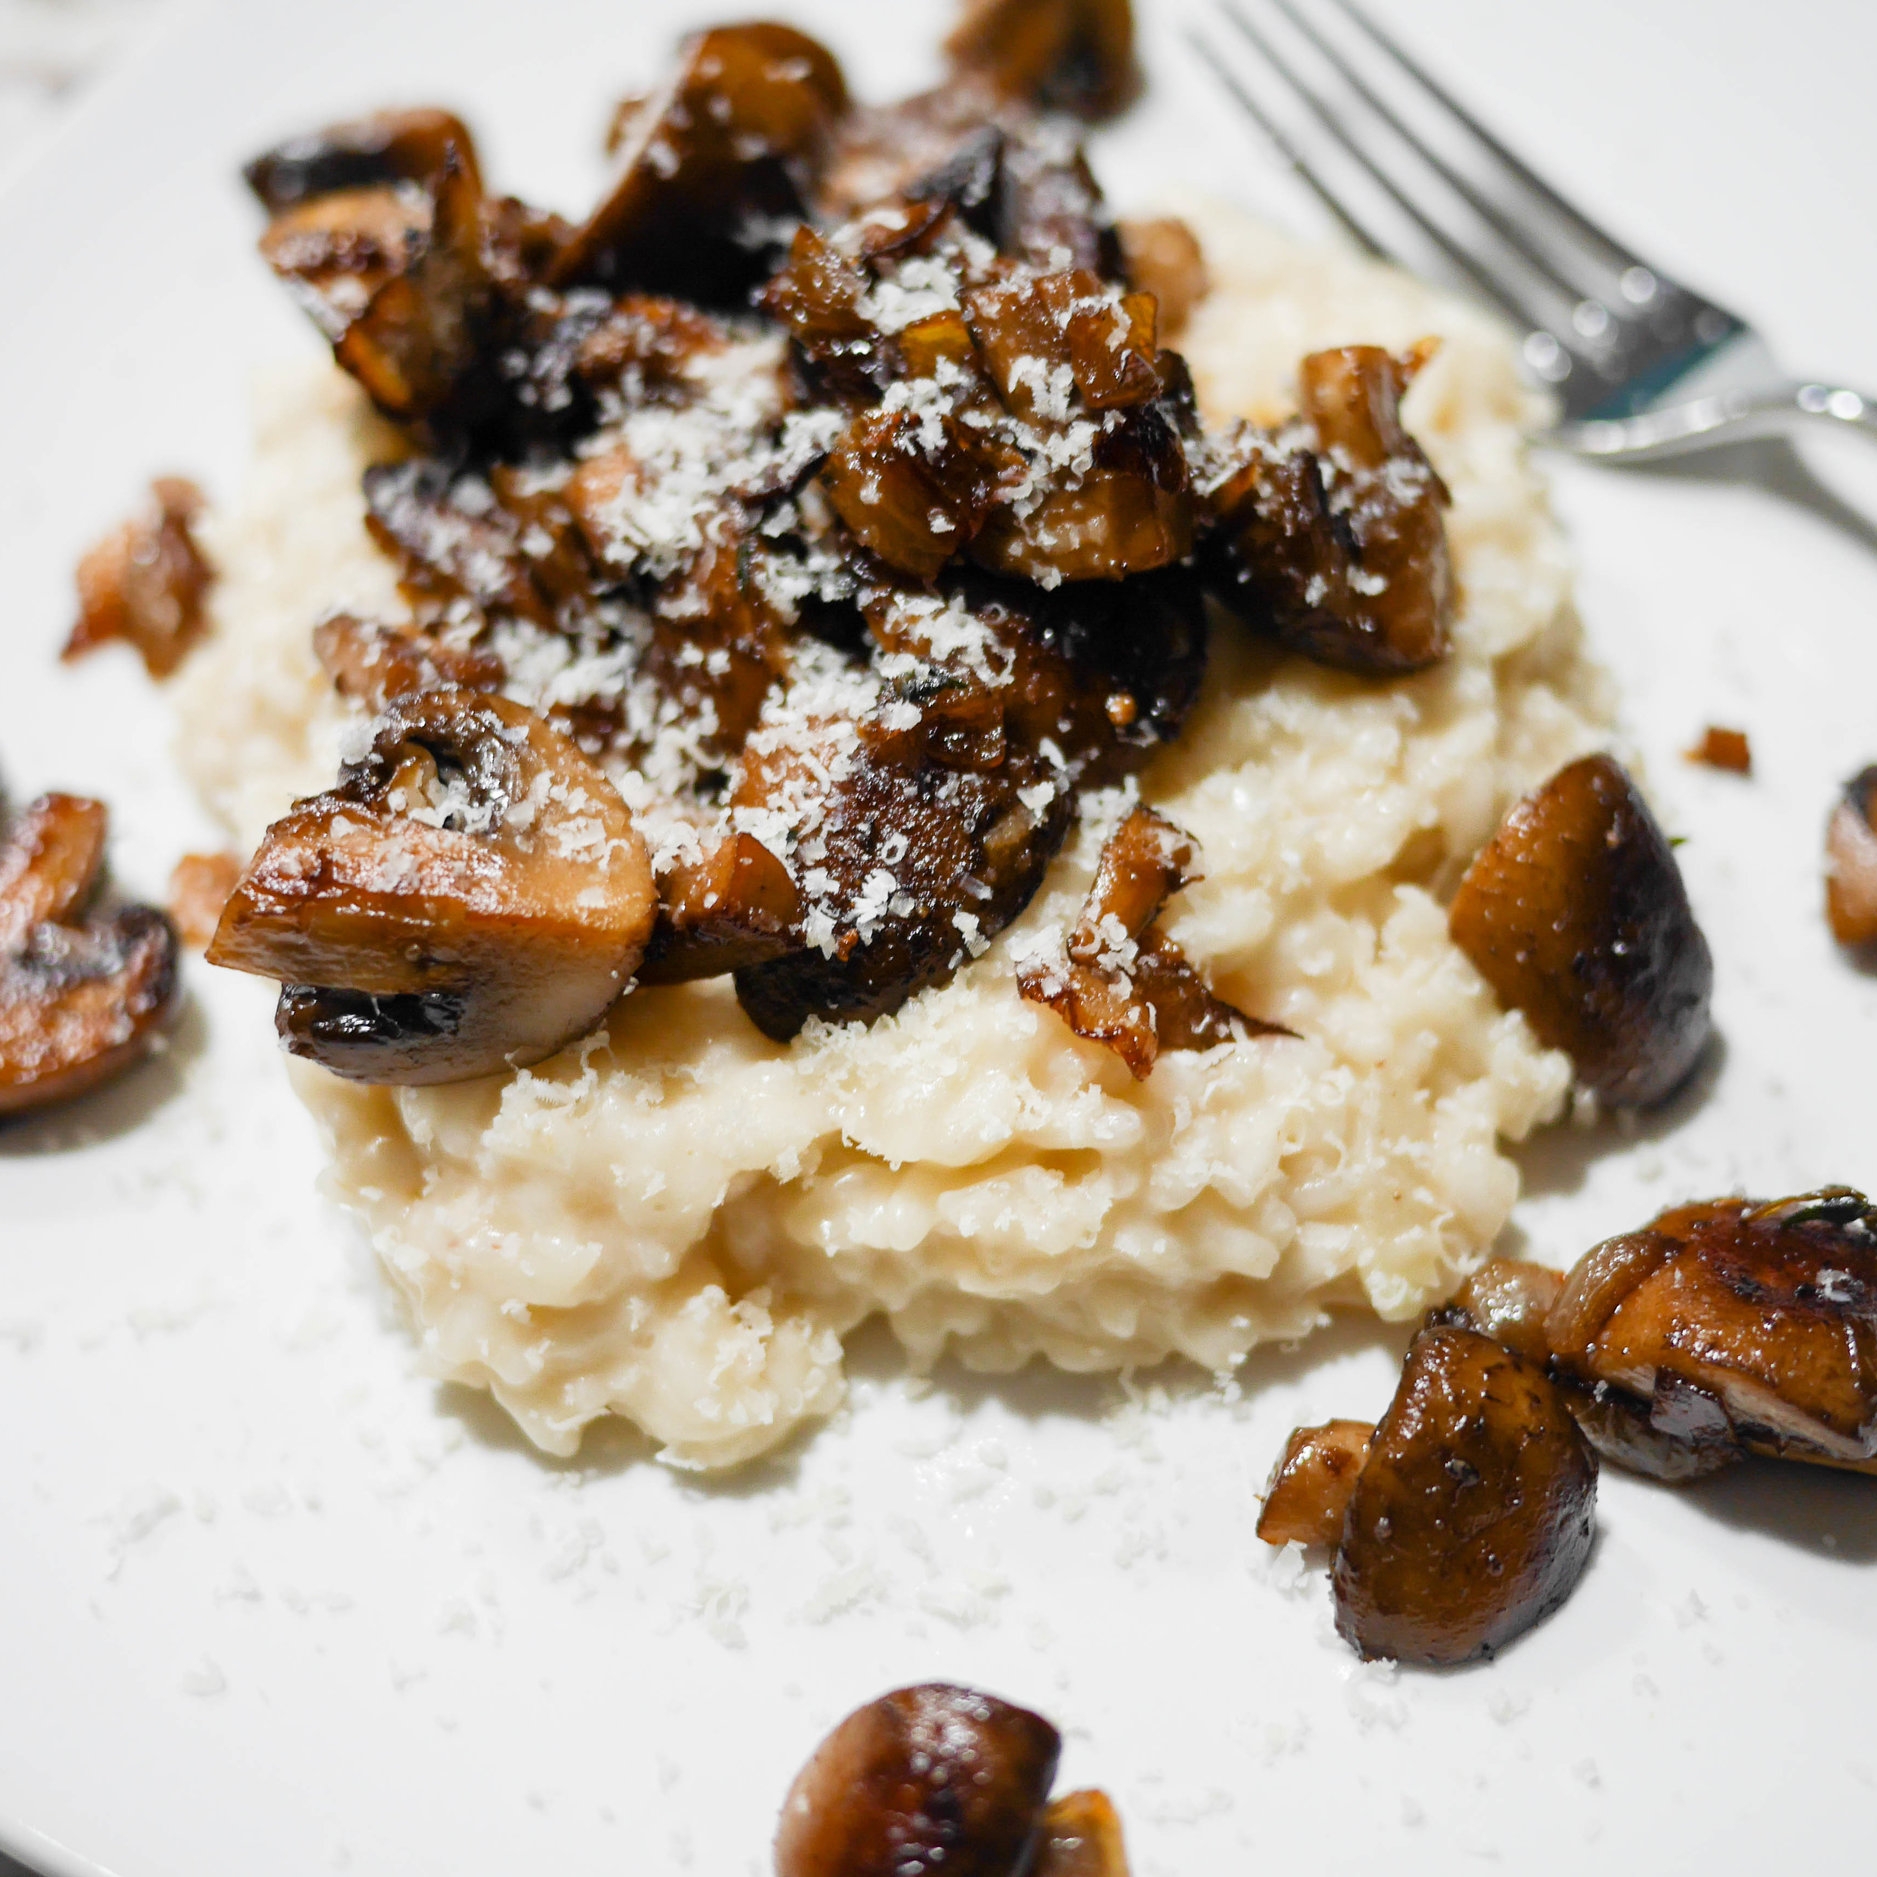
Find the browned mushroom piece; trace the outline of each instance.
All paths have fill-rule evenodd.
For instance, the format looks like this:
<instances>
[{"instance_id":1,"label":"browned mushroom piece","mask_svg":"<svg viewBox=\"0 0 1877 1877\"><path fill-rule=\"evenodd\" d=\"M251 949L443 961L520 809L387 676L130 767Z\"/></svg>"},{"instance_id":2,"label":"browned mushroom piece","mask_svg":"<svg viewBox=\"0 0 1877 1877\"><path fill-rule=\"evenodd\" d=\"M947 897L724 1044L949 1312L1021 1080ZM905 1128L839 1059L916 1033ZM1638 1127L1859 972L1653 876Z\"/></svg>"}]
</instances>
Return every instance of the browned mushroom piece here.
<instances>
[{"instance_id":1,"label":"browned mushroom piece","mask_svg":"<svg viewBox=\"0 0 1877 1877\"><path fill-rule=\"evenodd\" d=\"M455 645L437 635L365 621L350 613L331 614L313 630L313 644L316 656L340 695L377 713L396 699L421 691L441 689L492 690L499 688L506 674L501 660L492 653L473 646Z\"/></svg>"},{"instance_id":2,"label":"browned mushroom piece","mask_svg":"<svg viewBox=\"0 0 1877 1877\"><path fill-rule=\"evenodd\" d=\"M240 856L229 852L184 854L171 872L167 898L169 916L184 946L199 952L212 940L228 898L244 870Z\"/></svg>"},{"instance_id":3,"label":"browned mushroom piece","mask_svg":"<svg viewBox=\"0 0 1877 1877\"><path fill-rule=\"evenodd\" d=\"M1294 1429L1268 1482L1256 1531L1261 1541L1277 1547L1289 1543L1333 1547L1341 1541L1348 1505L1375 1431L1372 1424L1339 1418L1319 1426Z\"/></svg>"},{"instance_id":4,"label":"browned mushroom piece","mask_svg":"<svg viewBox=\"0 0 1877 1877\"><path fill-rule=\"evenodd\" d=\"M261 252L334 347L335 355L387 417L406 422L443 420L467 394L494 306L494 285L482 247L481 193L462 160L447 157L425 187L407 182L349 189L312 197L276 215L261 241Z\"/></svg>"},{"instance_id":5,"label":"browned mushroom piece","mask_svg":"<svg viewBox=\"0 0 1877 1877\"><path fill-rule=\"evenodd\" d=\"M398 182L428 184L443 173L452 152L472 186L480 193L481 179L473 138L461 118L436 106L384 110L288 139L245 164L242 177L272 215L319 196Z\"/></svg>"},{"instance_id":6,"label":"browned mushroom piece","mask_svg":"<svg viewBox=\"0 0 1877 1877\"><path fill-rule=\"evenodd\" d=\"M1429 1312L1428 1325L1445 1324L1477 1331L1537 1363L1547 1363L1551 1353L1546 1331L1547 1316L1563 1288L1564 1274L1552 1268L1523 1260L1494 1258L1476 1270L1448 1303Z\"/></svg>"},{"instance_id":7,"label":"browned mushroom piece","mask_svg":"<svg viewBox=\"0 0 1877 1877\"><path fill-rule=\"evenodd\" d=\"M204 604L214 574L195 541L193 526L205 503L199 487L184 478L164 477L153 481L145 510L119 526L87 552L76 571L80 613L61 655L70 661L116 639L133 645L153 679L169 676L206 628Z\"/></svg>"},{"instance_id":8,"label":"browned mushroom piece","mask_svg":"<svg viewBox=\"0 0 1877 1877\"><path fill-rule=\"evenodd\" d=\"M969 1688L930 1684L897 1690L849 1714L821 1743L795 1781L784 1803L775 1842L776 1877L1020 1877L1031 1868L1061 1747L1057 1730L1041 1716Z\"/></svg>"},{"instance_id":9,"label":"browned mushroom piece","mask_svg":"<svg viewBox=\"0 0 1877 1877\"><path fill-rule=\"evenodd\" d=\"M1037 104L1071 110L1093 119L1113 115L1134 98L1140 86L1130 0L964 0L962 16L946 43L946 51L962 71L988 80L1002 93Z\"/></svg>"},{"instance_id":10,"label":"browned mushroom piece","mask_svg":"<svg viewBox=\"0 0 1877 1877\"><path fill-rule=\"evenodd\" d=\"M1541 1042L1571 1055L1581 1082L1613 1105L1645 1105L1663 1100L1684 1082L1701 1055L1710 1033L1711 953L1696 922L1672 850L1631 779L1609 755L1596 755L1573 762L1512 808L1470 867L1449 908L1450 933L1505 1005L1522 1011Z\"/></svg>"},{"instance_id":11,"label":"browned mushroom piece","mask_svg":"<svg viewBox=\"0 0 1877 1877\"><path fill-rule=\"evenodd\" d=\"M670 983L722 975L775 959L801 948L802 894L781 861L750 834L732 834L694 863L678 863L661 880L659 919L638 974L640 983Z\"/></svg>"},{"instance_id":12,"label":"browned mushroom piece","mask_svg":"<svg viewBox=\"0 0 1877 1877\"><path fill-rule=\"evenodd\" d=\"M758 232L766 222L802 216L825 156L833 127L848 105L845 83L835 57L816 41L788 26L762 22L713 28L688 39L673 78L637 111L620 140L621 170L610 192L562 250L553 273L559 286L597 280L683 295L707 304L733 304L764 275L767 243Z\"/></svg>"},{"instance_id":13,"label":"browned mushroom piece","mask_svg":"<svg viewBox=\"0 0 1877 1877\"><path fill-rule=\"evenodd\" d=\"M1166 338L1176 337L1208 290L1209 280L1202 248L1191 228L1176 216L1123 220L1116 227L1127 277L1137 290L1153 295L1157 303L1159 330Z\"/></svg>"},{"instance_id":14,"label":"browned mushroom piece","mask_svg":"<svg viewBox=\"0 0 1877 1877\"><path fill-rule=\"evenodd\" d=\"M1018 971L1018 989L1023 999L1048 1005L1079 1035L1114 1050L1137 1079L1145 1079L1161 1052L1171 1049L1204 1049L1251 1035L1292 1033L1251 1017L1214 997L1173 939L1152 927L1167 898L1202 877L1191 837L1153 809L1135 807L1103 847L1095 879L1061 958L1031 958Z\"/></svg>"},{"instance_id":15,"label":"browned mushroom piece","mask_svg":"<svg viewBox=\"0 0 1877 1877\"><path fill-rule=\"evenodd\" d=\"M57 794L38 798L15 817L0 848L0 1116L21 1113L75 1097L111 1080L154 1048L180 1001L176 933L162 914L143 906L87 913L100 879L108 813L99 802Z\"/></svg>"},{"instance_id":16,"label":"browned mushroom piece","mask_svg":"<svg viewBox=\"0 0 1877 1877\"><path fill-rule=\"evenodd\" d=\"M1744 776L1752 774L1752 755L1749 737L1745 731L1709 725L1704 731L1700 741L1685 753L1688 760L1697 764Z\"/></svg>"},{"instance_id":17,"label":"browned mushroom piece","mask_svg":"<svg viewBox=\"0 0 1877 1877\"><path fill-rule=\"evenodd\" d=\"M1740 1450L1877 1473L1877 1214L1861 1194L1844 1187L1776 1201L1722 1200L1667 1211L1643 1231L1604 1242L1575 1266L1546 1322L1549 1341L1561 1372L1596 1390L1613 1420L1612 1401L1640 1410L1657 1439L1646 1443L1639 1470L1662 1473L1650 1460L1666 1450L1685 1478L1727 1463Z\"/></svg>"},{"instance_id":18,"label":"browned mushroom piece","mask_svg":"<svg viewBox=\"0 0 1877 1877\"><path fill-rule=\"evenodd\" d=\"M271 828L231 897L208 955L211 962L281 981L280 1028L290 1051L359 1081L414 1084L459 1081L538 1061L591 1030L626 985L651 933L656 901L648 859L623 803L605 775L549 724L503 697L448 690L399 699L378 723L369 754L345 767L335 790L303 801Z\"/></svg>"},{"instance_id":19,"label":"browned mushroom piece","mask_svg":"<svg viewBox=\"0 0 1877 1877\"><path fill-rule=\"evenodd\" d=\"M1337 1629L1365 1658L1385 1657L1428 1666L1453 1665L1491 1654L1565 1601L1585 1566L1592 1546L1597 1465L1556 1385L1537 1364L1472 1331L1438 1326L1421 1332L1411 1346L1395 1397L1379 1424L1352 1496L1331 1577Z\"/></svg>"},{"instance_id":20,"label":"browned mushroom piece","mask_svg":"<svg viewBox=\"0 0 1877 1877\"><path fill-rule=\"evenodd\" d=\"M1828 824L1825 867L1827 916L1835 940L1847 946L1866 945L1877 939L1877 765L1862 770L1847 786Z\"/></svg>"},{"instance_id":21,"label":"browned mushroom piece","mask_svg":"<svg viewBox=\"0 0 1877 1877\"><path fill-rule=\"evenodd\" d=\"M1293 444L1288 434L1248 438L1246 463L1216 492L1212 564L1220 598L1248 620L1315 660L1359 673L1398 674L1422 669L1448 655L1455 588L1442 513L1451 500L1444 484L1400 421L1400 398L1433 347L1426 341L1404 356L1363 345L1312 354L1300 363L1300 421L1306 440Z\"/></svg>"},{"instance_id":22,"label":"browned mushroom piece","mask_svg":"<svg viewBox=\"0 0 1877 1877\"><path fill-rule=\"evenodd\" d=\"M1068 1793L1050 1803L1044 1814L1041 1839L1029 1877L1130 1877L1121 1825L1116 1809L1106 1793L1095 1788Z\"/></svg>"}]
</instances>

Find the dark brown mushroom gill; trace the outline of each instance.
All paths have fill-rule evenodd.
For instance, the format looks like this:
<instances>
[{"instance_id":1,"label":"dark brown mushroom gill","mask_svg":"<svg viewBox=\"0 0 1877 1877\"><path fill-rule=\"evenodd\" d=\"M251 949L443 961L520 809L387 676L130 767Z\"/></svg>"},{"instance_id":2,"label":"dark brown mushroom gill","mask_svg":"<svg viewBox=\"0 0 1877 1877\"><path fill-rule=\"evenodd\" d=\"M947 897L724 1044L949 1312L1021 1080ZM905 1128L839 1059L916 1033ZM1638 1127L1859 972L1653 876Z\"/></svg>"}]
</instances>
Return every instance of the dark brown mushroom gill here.
<instances>
[{"instance_id":1,"label":"dark brown mushroom gill","mask_svg":"<svg viewBox=\"0 0 1877 1877\"><path fill-rule=\"evenodd\" d=\"M1581 1082L1615 1105L1648 1105L1669 1097L1691 1074L1709 1039L1713 963L1667 840L1626 772L1607 754L1573 762L1513 807L1472 864L1449 908L1450 933L1505 1004L1523 1012L1541 1042L1570 1054Z\"/></svg>"},{"instance_id":2,"label":"dark brown mushroom gill","mask_svg":"<svg viewBox=\"0 0 1877 1877\"><path fill-rule=\"evenodd\" d=\"M156 1048L179 1005L178 943L169 921L149 907L97 908L108 814L100 802L57 794L39 798L15 816L0 850L0 1116L18 1114L83 1094L118 1075Z\"/></svg>"},{"instance_id":3,"label":"dark brown mushroom gill","mask_svg":"<svg viewBox=\"0 0 1877 1877\"><path fill-rule=\"evenodd\" d=\"M369 754L345 767L336 790L304 801L271 828L230 899L208 955L211 962L281 981L280 1027L289 1050L357 1080L418 1084L463 1080L540 1060L593 1028L627 983L652 931L655 897L648 859L618 792L602 772L547 723L503 697L444 690L399 699L376 725Z\"/></svg>"}]
</instances>

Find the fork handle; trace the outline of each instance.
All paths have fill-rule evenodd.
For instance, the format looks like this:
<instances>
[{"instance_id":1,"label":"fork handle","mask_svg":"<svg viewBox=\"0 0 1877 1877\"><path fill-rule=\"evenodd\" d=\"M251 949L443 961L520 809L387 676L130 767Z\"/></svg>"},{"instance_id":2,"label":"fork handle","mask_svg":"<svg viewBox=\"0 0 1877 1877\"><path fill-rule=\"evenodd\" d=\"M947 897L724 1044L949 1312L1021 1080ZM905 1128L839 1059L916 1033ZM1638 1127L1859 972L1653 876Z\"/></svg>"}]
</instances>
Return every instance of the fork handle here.
<instances>
[{"instance_id":1,"label":"fork handle","mask_svg":"<svg viewBox=\"0 0 1877 1877\"><path fill-rule=\"evenodd\" d=\"M1810 379L1791 378L1751 388L1720 391L1670 407L1619 420L1602 420L1559 426L1559 441L1586 456L1620 458L1629 461L1657 459L1767 435L1781 435L1822 424L1857 431L1877 442L1877 397Z\"/></svg>"}]
</instances>

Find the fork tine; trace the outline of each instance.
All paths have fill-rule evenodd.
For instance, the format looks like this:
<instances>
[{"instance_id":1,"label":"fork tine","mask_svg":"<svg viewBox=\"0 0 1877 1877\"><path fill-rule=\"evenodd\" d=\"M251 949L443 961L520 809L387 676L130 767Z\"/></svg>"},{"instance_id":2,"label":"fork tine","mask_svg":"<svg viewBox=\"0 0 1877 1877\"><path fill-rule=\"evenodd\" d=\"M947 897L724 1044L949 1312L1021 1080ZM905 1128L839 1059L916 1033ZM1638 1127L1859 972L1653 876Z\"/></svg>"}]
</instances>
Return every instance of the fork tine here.
<instances>
[{"instance_id":1,"label":"fork tine","mask_svg":"<svg viewBox=\"0 0 1877 1877\"><path fill-rule=\"evenodd\" d=\"M1601 289L1567 279L1543 250L1510 218L1454 169L1400 118L1399 114L1366 81L1347 58L1291 0L1271 0L1273 4L1317 50L1335 72L1393 133L1508 245L1570 302L1595 296Z\"/></svg>"},{"instance_id":2,"label":"fork tine","mask_svg":"<svg viewBox=\"0 0 1877 1877\"><path fill-rule=\"evenodd\" d=\"M1322 95L1307 82L1232 0L1218 0L1221 13L1241 33L1310 110L1312 114L1399 208L1481 292L1525 330L1552 330L1558 323L1525 300L1415 204L1341 123Z\"/></svg>"},{"instance_id":3,"label":"fork tine","mask_svg":"<svg viewBox=\"0 0 1877 1877\"><path fill-rule=\"evenodd\" d=\"M1235 76L1212 43L1198 29L1189 27L1185 35L1225 88L1266 137L1286 164L1309 188L1358 245L1376 259L1390 259L1388 251L1327 186L1282 129Z\"/></svg>"},{"instance_id":4,"label":"fork tine","mask_svg":"<svg viewBox=\"0 0 1877 1877\"><path fill-rule=\"evenodd\" d=\"M1375 45L1442 107L1509 175L1575 231L1585 243L1601 251L1605 262L1618 276L1638 267L1650 273L1641 259L1564 197L1505 145L1354 0L1332 0L1335 5Z\"/></svg>"}]
</instances>

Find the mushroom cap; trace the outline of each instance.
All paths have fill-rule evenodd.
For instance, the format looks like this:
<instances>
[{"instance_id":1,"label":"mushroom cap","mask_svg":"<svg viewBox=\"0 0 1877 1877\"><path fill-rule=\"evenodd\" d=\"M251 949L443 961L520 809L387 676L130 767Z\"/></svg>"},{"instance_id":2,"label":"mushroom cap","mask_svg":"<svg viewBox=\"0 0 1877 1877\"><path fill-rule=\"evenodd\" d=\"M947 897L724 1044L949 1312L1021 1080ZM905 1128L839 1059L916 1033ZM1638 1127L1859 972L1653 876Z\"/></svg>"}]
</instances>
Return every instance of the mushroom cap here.
<instances>
[{"instance_id":1,"label":"mushroom cap","mask_svg":"<svg viewBox=\"0 0 1877 1877\"><path fill-rule=\"evenodd\" d=\"M230 898L208 955L212 963L275 978L291 988L281 1014L289 1048L359 1080L452 1082L540 1060L591 1028L625 987L650 935L657 901L646 851L614 786L566 737L527 710L499 696L448 689L401 698L379 721L369 755L346 768L335 791L303 801L272 827Z\"/></svg>"}]
</instances>

